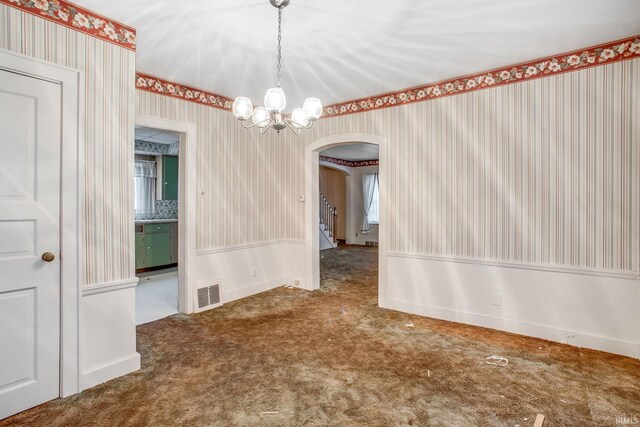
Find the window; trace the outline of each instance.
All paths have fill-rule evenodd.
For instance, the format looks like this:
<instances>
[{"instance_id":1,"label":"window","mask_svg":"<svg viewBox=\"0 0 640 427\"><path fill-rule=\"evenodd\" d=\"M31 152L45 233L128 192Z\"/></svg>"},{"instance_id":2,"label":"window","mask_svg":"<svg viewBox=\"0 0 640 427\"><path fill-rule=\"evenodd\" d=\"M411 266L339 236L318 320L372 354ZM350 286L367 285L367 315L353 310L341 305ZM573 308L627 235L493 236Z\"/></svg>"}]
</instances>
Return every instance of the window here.
<instances>
[{"instance_id":1,"label":"window","mask_svg":"<svg viewBox=\"0 0 640 427\"><path fill-rule=\"evenodd\" d=\"M154 161L136 160L134 173L135 181L135 211L136 215L152 214L155 213L156 178L156 165Z\"/></svg>"},{"instance_id":2,"label":"window","mask_svg":"<svg viewBox=\"0 0 640 427\"><path fill-rule=\"evenodd\" d=\"M375 178L374 191L372 201L369 213L369 220L370 224L379 224L379 181L376 173Z\"/></svg>"},{"instance_id":3,"label":"window","mask_svg":"<svg viewBox=\"0 0 640 427\"><path fill-rule=\"evenodd\" d=\"M378 173L365 175L363 177L363 187L365 194L364 193L365 210L368 206L368 210L366 211L369 224L379 224L379 186ZM367 207L367 202L369 203Z\"/></svg>"}]
</instances>

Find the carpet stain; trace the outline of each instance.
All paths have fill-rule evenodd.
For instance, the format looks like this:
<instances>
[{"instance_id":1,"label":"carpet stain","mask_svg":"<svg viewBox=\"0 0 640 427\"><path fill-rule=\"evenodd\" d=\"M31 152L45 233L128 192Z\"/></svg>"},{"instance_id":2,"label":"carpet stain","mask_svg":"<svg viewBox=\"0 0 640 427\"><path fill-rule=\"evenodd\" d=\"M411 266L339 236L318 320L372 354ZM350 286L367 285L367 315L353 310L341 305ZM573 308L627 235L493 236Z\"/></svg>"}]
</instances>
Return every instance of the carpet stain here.
<instances>
[{"instance_id":1,"label":"carpet stain","mask_svg":"<svg viewBox=\"0 0 640 427\"><path fill-rule=\"evenodd\" d=\"M137 327L137 345L143 361L141 370L64 399L58 399L1 421L0 426L442 426L532 426L537 413L545 414L545 426L615 426L617 417L640 417L640 361L623 357L493 330L410 315L377 307L377 248L346 246L321 252L321 289L314 292L282 287L194 315L177 315ZM506 367L486 365L485 357L499 355L510 359Z\"/></svg>"}]
</instances>

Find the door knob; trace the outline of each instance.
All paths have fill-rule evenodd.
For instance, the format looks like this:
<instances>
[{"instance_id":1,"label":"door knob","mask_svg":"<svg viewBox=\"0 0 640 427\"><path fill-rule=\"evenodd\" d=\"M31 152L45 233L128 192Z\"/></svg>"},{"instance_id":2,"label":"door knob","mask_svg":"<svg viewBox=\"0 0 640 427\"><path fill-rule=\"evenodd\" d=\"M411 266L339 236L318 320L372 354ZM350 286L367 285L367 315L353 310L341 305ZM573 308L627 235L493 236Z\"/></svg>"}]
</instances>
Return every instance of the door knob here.
<instances>
[{"instance_id":1,"label":"door knob","mask_svg":"<svg viewBox=\"0 0 640 427\"><path fill-rule=\"evenodd\" d=\"M53 253L49 252L44 252L41 257L43 261L47 262L51 262L55 259L55 255Z\"/></svg>"}]
</instances>

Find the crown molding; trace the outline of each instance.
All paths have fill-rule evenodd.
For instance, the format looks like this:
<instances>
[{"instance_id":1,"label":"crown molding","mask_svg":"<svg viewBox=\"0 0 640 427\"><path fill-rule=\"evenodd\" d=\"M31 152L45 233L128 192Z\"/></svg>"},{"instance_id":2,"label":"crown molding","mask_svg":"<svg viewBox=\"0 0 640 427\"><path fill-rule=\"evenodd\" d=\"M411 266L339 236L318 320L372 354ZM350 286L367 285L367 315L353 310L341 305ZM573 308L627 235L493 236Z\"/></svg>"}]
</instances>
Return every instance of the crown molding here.
<instances>
[{"instance_id":1,"label":"crown molding","mask_svg":"<svg viewBox=\"0 0 640 427\"><path fill-rule=\"evenodd\" d=\"M0 4L9 6L80 32L119 46L132 51L136 51L136 30L130 27L64 0L0 0Z\"/></svg>"},{"instance_id":2,"label":"crown molding","mask_svg":"<svg viewBox=\"0 0 640 427\"><path fill-rule=\"evenodd\" d=\"M377 159L357 161L346 160L327 156L320 155L319 158L320 161L331 163L343 166L353 167L379 166L379 160Z\"/></svg>"},{"instance_id":3,"label":"crown molding","mask_svg":"<svg viewBox=\"0 0 640 427\"><path fill-rule=\"evenodd\" d=\"M588 68L636 58L640 58L640 34L631 37L595 46L519 64L503 67L489 71L383 94L335 104L325 107L322 118L327 118L397 106L471 92L570 72L578 71Z\"/></svg>"},{"instance_id":4,"label":"crown molding","mask_svg":"<svg viewBox=\"0 0 640 427\"><path fill-rule=\"evenodd\" d=\"M136 89L180 99L229 111L232 111L233 100L224 96L188 86L172 82L144 73L136 72Z\"/></svg>"}]
</instances>

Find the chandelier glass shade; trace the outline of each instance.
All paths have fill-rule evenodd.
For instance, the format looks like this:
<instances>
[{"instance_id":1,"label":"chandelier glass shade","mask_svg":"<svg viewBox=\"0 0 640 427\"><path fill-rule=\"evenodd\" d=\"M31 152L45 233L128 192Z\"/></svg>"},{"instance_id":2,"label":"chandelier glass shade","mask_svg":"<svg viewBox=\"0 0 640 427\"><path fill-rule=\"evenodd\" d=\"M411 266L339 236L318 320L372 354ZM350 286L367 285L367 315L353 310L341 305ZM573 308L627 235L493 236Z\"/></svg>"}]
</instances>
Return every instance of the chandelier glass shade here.
<instances>
[{"instance_id":1,"label":"chandelier glass shade","mask_svg":"<svg viewBox=\"0 0 640 427\"><path fill-rule=\"evenodd\" d=\"M278 9L277 81L276 86L268 89L264 97L264 106L258 106L254 107L250 99L246 97L237 97L234 102L232 110L234 115L242 124L246 128L258 127L264 133L271 128L275 129L278 133L283 129L288 128L298 135L301 129L309 129L322 114L322 105L320 99L311 97L305 100L302 107L294 109L289 117L283 116L283 112L286 107L286 95L280 86L281 72L282 10L289 5L290 0L270 0L271 4ZM252 124L246 124L251 119Z\"/></svg>"}]
</instances>

